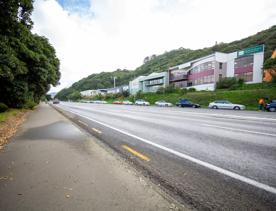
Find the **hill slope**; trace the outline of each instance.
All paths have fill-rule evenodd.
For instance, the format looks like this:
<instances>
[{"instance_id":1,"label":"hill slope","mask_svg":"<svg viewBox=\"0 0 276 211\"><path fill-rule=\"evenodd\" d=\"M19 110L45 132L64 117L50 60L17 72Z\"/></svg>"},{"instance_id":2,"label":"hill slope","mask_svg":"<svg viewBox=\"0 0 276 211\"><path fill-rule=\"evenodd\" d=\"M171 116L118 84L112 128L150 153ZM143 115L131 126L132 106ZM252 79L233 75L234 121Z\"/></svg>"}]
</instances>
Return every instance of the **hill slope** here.
<instances>
[{"instance_id":1,"label":"hill slope","mask_svg":"<svg viewBox=\"0 0 276 211\"><path fill-rule=\"evenodd\" d=\"M113 86L113 77L116 76L117 77L116 84L119 85L128 84L129 81L140 75L145 75L149 74L153 72L159 72L166 71L169 67L181 64L193 59L207 55L217 51L228 53L252 46L261 44L265 44L265 59L269 58L273 51L276 47L276 25L268 29L246 38L229 43L221 43L217 45L211 47L195 50L180 48L160 55L146 63L137 68L133 71L127 70L117 70L113 72L102 72L98 74L93 74L75 83L71 87L61 90L57 95L57 97L62 100L66 100L68 95L76 91L81 91L89 89L108 88Z\"/></svg>"}]
</instances>

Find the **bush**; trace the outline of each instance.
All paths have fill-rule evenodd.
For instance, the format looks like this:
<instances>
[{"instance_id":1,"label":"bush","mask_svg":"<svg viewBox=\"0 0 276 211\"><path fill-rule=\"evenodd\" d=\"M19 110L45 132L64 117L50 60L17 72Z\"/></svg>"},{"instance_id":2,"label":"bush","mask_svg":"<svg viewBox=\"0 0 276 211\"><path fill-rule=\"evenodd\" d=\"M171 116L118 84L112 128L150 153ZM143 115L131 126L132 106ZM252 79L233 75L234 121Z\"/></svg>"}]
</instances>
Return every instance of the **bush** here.
<instances>
[{"instance_id":1,"label":"bush","mask_svg":"<svg viewBox=\"0 0 276 211\"><path fill-rule=\"evenodd\" d=\"M165 88L163 87L159 87L157 91L155 92L158 94L164 94L165 92Z\"/></svg>"},{"instance_id":2,"label":"bush","mask_svg":"<svg viewBox=\"0 0 276 211\"><path fill-rule=\"evenodd\" d=\"M0 113L4 112L8 110L8 106L6 104L2 103L0 103Z\"/></svg>"},{"instance_id":3,"label":"bush","mask_svg":"<svg viewBox=\"0 0 276 211\"><path fill-rule=\"evenodd\" d=\"M240 83L241 85L243 84L243 80L238 80L234 77L225 77L227 78L223 78L219 80L216 84L216 89L229 89L234 86L234 89L238 88L237 87L237 83L240 87Z\"/></svg>"},{"instance_id":4,"label":"bush","mask_svg":"<svg viewBox=\"0 0 276 211\"><path fill-rule=\"evenodd\" d=\"M197 90L194 88L190 88L186 91L191 92L195 92Z\"/></svg>"},{"instance_id":5,"label":"bush","mask_svg":"<svg viewBox=\"0 0 276 211\"><path fill-rule=\"evenodd\" d=\"M33 101L31 100L29 100L25 103L24 108L29 109L34 109L34 108L37 104Z\"/></svg>"}]
</instances>

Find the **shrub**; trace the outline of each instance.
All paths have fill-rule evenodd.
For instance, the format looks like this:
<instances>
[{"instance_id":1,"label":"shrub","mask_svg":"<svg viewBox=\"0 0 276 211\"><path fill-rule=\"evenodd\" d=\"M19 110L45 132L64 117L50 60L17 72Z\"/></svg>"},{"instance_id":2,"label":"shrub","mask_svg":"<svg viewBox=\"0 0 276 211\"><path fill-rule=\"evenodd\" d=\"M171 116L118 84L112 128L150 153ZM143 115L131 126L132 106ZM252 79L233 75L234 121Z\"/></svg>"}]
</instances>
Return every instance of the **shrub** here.
<instances>
[{"instance_id":1,"label":"shrub","mask_svg":"<svg viewBox=\"0 0 276 211\"><path fill-rule=\"evenodd\" d=\"M8 106L6 104L2 103L0 103L0 113L4 112L8 110Z\"/></svg>"},{"instance_id":2,"label":"shrub","mask_svg":"<svg viewBox=\"0 0 276 211\"><path fill-rule=\"evenodd\" d=\"M159 87L157 91L155 92L158 94L164 94L165 92L165 88L163 87Z\"/></svg>"},{"instance_id":3,"label":"shrub","mask_svg":"<svg viewBox=\"0 0 276 211\"><path fill-rule=\"evenodd\" d=\"M225 77L227 78L223 78L219 80L216 84L216 89L228 89L232 87L233 85L238 84L238 80L234 77Z\"/></svg>"},{"instance_id":4,"label":"shrub","mask_svg":"<svg viewBox=\"0 0 276 211\"><path fill-rule=\"evenodd\" d=\"M171 84L164 89L165 93L172 93L176 92L176 89L173 84Z\"/></svg>"},{"instance_id":5,"label":"shrub","mask_svg":"<svg viewBox=\"0 0 276 211\"><path fill-rule=\"evenodd\" d=\"M25 103L24 108L30 109L34 109L34 108L37 104L33 101L31 100L29 100Z\"/></svg>"},{"instance_id":6,"label":"shrub","mask_svg":"<svg viewBox=\"0 0 276 211\"><path fill-rule=\"evenodd\" d=\"M197 90L194 88L190 88L189 87L188 92L195 92Z\"/></svg>"}]
</instances>

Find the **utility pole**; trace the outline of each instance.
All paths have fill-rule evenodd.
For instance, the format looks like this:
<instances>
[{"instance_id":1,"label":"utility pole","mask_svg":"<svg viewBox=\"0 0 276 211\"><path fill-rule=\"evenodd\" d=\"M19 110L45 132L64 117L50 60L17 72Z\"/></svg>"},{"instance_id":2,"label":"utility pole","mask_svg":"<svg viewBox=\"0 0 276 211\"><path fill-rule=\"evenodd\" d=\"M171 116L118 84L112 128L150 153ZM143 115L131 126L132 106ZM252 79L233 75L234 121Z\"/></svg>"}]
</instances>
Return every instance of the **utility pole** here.
<instances>
[{"instance_id":1,"label":"utility pole","mask_svg":"<svg viewBox=\"0 0 276 211\"><path fill-rule=\"evenodd\" d=\"M116 86L116 77L115 76L113 77L114 83L114 89Z\"/></svg>"}]
</instances>

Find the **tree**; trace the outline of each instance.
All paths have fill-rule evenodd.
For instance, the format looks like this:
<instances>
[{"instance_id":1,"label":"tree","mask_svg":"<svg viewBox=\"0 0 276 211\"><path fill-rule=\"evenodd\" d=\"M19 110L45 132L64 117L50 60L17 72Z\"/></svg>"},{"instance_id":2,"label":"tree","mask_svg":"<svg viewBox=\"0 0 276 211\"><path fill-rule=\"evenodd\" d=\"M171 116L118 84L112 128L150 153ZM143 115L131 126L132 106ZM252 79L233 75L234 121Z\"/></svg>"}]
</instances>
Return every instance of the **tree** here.
<instances>
[{"instance_id":1,"label":"tree","mask_svg":"<svg viewBox=\"0 0 276 211\"><path fill-rule=\"evenodd\" d=\"M70 94L67 98L68 98L68 100L76 101L80 99L81 99L81 95L80 92L76 91L74 91L74 92Z\"/></svg>"},{"instance_id":2,"label":"tree","mask_svg":"<svg viewBox=\"0 0 276 211\"><path fill-rule=\"evenodd\" d=\"M59 65L59 61L56 56L54 48L49 44L48 40L44 37L39 36L31 33L32 22L30 17L33 9L33 0L10 0L8 1L0 0L0 73L0 82L1 86L0 93L0 101L5 103L11 107L22 107L33 104L32 102L38 103L43 95L44 96L49 89L51 85L57 85L60 78Z\"/></svg>"}]
</instances>

